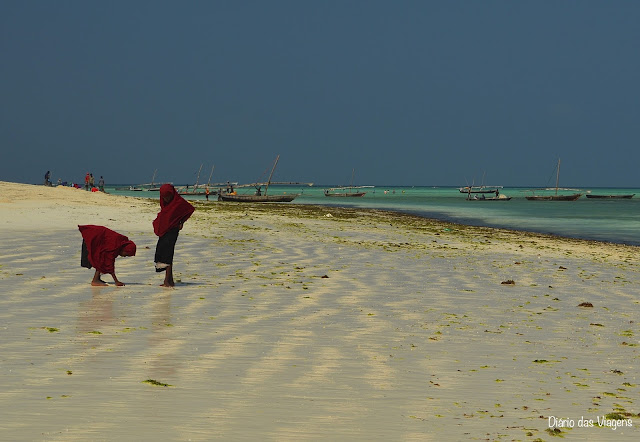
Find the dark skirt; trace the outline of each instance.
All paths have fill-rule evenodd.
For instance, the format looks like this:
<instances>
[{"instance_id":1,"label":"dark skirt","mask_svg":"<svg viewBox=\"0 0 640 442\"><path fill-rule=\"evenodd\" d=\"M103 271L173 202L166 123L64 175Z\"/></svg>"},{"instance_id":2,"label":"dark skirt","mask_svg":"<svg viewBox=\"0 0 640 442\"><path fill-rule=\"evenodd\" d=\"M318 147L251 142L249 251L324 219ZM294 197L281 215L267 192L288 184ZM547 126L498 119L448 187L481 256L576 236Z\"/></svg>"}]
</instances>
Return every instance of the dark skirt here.
<instances>
[{"instance_id":1,"label":"dark skirt","mask_svg":"<svg viewBox=\"0 0 640 442\"><path fill-rule=\"evenodd\" d=\"M81 266L89 269L93 268L88 258L88 248L87 248L85 240L83 239L81 251Z\"/></svg>"},{"instance_id":2,"label":"dark skirt","mask_svg":"<svg viewBox=\"0 0 640 442\"><path fill-rule=\"evenodd\" d=\"M170 230L158 239L154 260L156 268L156 272L160 272L165 271L167 267L173 263L174 252L180 229L176 228Z\"/></svg>"}]
</instances>

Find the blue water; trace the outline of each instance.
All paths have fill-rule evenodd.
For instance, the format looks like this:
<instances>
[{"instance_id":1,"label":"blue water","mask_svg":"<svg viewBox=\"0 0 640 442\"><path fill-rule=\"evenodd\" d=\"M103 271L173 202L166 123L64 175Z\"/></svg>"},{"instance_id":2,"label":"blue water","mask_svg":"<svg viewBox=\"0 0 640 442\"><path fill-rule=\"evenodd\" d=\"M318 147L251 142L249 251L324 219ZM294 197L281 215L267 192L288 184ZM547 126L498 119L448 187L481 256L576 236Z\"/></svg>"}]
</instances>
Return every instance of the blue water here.
<instances>
[{"instance_id":1,"label":"blue water","mask_svg":"<svg viewBox=\"0 0 640 442\"><path fill-rule=\"evenodd\" d=\"M378 186L366 189L367 194L360 198L326 198L323 193L324 187L270 186L269 194L292 193L301 193L291 204L317 204L331 206L373 208L410 213L425 217L469 225L505 228L518 230L553 234L561 236L640 246L640 189L599 188L585 189L581 198L574 202L552 201L531 201L524 199L529 193L523 188L501 188L502 194L512 197L511 201L466 201L466 195L451 187L392 187ZM609 200L587 199L584 195L587 190L594 194L637 194L631 199L615 199ZM140 192L118 191L108 187L107 192L133 196L158 198L157 192ZM204 200L204 197L196 196L187 199ZM216 197L212 195L210 201L216 201Z\"/></svg>"}]
</instances>

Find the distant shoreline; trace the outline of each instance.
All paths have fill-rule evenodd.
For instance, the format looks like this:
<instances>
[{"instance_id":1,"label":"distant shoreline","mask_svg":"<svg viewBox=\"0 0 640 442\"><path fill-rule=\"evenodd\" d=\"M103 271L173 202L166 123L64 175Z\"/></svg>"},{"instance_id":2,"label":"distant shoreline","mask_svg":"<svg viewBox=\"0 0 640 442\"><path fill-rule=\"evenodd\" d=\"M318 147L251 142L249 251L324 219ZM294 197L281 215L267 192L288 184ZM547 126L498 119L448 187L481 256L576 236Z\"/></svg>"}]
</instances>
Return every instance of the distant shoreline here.
<instances>
[{"instance_id":1,"label":"distant shoreline","mask_svg":"<svg viewBox=\"0 0 640 442\"><path fill-rule=\"evenodd\" d=\"M420 211L409 209L403 209L368 207L358 207L336 204L335 200L330 201L326 204L320 201L312 203L301 203L295 202L289 205L297 207L307 206L314 207L320 207L324 210L339 208L346 210L364 211L369 210L373 212L382 211L404 216L411 216L433 222L446 223L455 226L461 226L473 228L492 229L508 232L536 235L550 238L583 241L596 244L607 244L627 246L636 248L640 247L640 240L636 243L612 240L605 240L584 235L569 235L556 233L539 229L505 227L469 218L464 222L447 215L438 216ZM132 195L124 195L117 192L107 192L107 194L116 197L135 198L147 202L157 198L157 192L136 192ZM276 212L282 212L288 205L277 205ZM127 186L118 184L106 186L107 190L111 190L117 186ZM278 185L277 187L292 188L297 188L301 186ZM205 198L199 198L190 201L197 203ZM225 207L230 203L226 203L217 207L221 209ZM431 186L413 186L423 188L434 188ZM458 187L445 187L444 188L454 190ZM11 183L19 186L24 183ZM45 187L36 183L36 187ZM457 197L457 194L452 194L452 197ZM210 199L215 202L215 196ZM313 186L313 188L320 188L320 186ZM67 188L73 189L73 187L65 186ZM396 187L400 189L407 186ZM83 191L85 189L77 189Z\"/></svg>"}]
</instances>

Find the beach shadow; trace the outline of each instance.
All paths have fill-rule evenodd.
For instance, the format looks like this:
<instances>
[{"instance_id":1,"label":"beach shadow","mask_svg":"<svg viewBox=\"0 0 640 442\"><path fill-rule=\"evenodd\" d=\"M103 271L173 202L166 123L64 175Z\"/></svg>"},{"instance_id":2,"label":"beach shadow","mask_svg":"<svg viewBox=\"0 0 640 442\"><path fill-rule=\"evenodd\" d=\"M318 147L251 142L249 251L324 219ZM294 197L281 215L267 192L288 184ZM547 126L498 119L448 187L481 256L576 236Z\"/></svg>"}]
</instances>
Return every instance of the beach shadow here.
<instances>
[{"instance_id":1,"label":"beach shadow","mask_svg":"<svg viewBox=\"0 0 640 442\"><path fill-rule=\"evenodd\" d=\"M213 284L202 282L175 282L175 284L173 288L183 287L194 286L206 286L211 285ZM146 284L144 285L160 286L160 284ZM171 287L166 287L169 288Z\"/></svg>"},{"instance_id":2,"label":"beach shadow","mask_svg":"<svg viewBox=\"0 0 640 442\"><path fill-rule=\"evenodd\" d=\"M202 282L176 282L175 285L176 287L183 286L202 286L207 285L206 283Z\"/></svg>"}]
</instances>

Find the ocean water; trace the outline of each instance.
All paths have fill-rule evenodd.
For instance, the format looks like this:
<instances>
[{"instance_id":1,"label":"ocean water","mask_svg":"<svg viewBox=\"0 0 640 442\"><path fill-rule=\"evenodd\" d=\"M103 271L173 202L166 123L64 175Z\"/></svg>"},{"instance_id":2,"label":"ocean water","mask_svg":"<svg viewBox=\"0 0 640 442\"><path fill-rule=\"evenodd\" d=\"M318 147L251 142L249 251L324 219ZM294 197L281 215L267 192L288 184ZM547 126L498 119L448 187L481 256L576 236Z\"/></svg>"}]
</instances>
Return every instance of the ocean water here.
<instances>
[{"instance_id":1,"label":"ocean water","mask_svg":"<svg viewBox=\"0 0 640 442\"><path fill-rule=\"evenodd\" d=\"M594 188L581 190L583 196L576 201L528 201L524 196L531 194L524 188L503 188L500 193L513 198L509 201L467 201L466 196L453 187L407 187L379 186L363 189L367 194L359 198L330 198L323 196L325 187L293 186L274 185L269 188L269 194L294 193L300 194L291 204L317 204L329 206L372 208L410 213L415 215L469 225L505 228L516 230L546 233L562 236L640 246L640 188ZM636 194L632 199L589 199L585 197L587 190L593 194ZM158 192L133 192L106 187L107 192L132 196L158 198ZM186 199L205 200L203 196L191 196ZM252 188L237 191L250 193ZM210 201L216 201L216 196L210 195Z\"/></svg>"}]
</instances>

